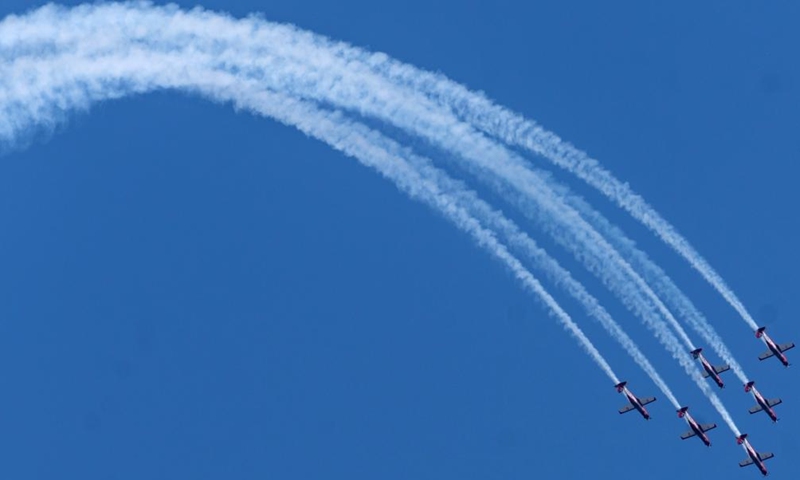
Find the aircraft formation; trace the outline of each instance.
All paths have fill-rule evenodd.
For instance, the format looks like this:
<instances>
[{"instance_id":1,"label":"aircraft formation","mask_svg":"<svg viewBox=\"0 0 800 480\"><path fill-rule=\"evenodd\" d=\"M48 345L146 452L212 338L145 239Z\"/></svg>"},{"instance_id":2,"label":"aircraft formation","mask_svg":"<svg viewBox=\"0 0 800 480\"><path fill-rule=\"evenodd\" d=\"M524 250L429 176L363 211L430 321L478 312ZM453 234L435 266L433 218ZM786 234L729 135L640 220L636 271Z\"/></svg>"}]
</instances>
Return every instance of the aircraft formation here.
<instances>
[{"instance_id":1,"label":"aircraft formation","mask_svg":"<svg viewBox=\"0 0 800 480\"><path fill-rule=\"evenodd\" d=\"M742 434L736 438L737 444L742 446L748 457L739 463L740 467L755 465L765 477L769 474L764 462L774 457L772 452L759 452L754 449L747 438L749 434ZM627 387L627 382L623 381L615 386L618 392L624 394L629 404L619 410L620 415L635 410L645 419L650 421L651 417L645 406L656 401L655 397L638 398ZM688 412L690 407L686 406L677 410L678 417L684 419L691 429L684 433L679 437L684 440L697 436L706 446L711 447L711 442L706 432L717 427L716 423L706 424L698 424ZM782 403L781 398L767 399L756 389L754 381L750 381L744 385L745 392L751 394L758 404L748 410L751 415L764 411L774 423L779 420L773 408ZM760 361L764 360L774 356L786 367L791 366L784 354L787 350L794 348L795 343L776 344L766 333L766 327L762 327L755 331L756 337L762 340L769 349L758 357ZM710 364L702 354L702 347L691 352L694 359L699 360L702 366L704 378L711 378L720 388L724 388L724 383L720 377L721 373L731 370L728 365L714 366Z\"/></svg>"},{"instance_id":2,"label":"aircraft formation","mask_svg":"<svg viewBox=\"0 0 800 480\"><path fill-rule=\"evenodd\" d=\"M768 349L759 359L775 357L785 366L790 365L784 353L795 344L777 344L755 322L720 276L682 235L639 195L590 156L538 124L443 76L315 34L253 17L240 20L198 9L185 11L138 2L68 8L51 6L0 22L4 58L0 104L0 142L12 145L35 128L60 124L66 113L84 110L94 102L171 89L186 91L288 124L382 174L404 192L438 211L511 271L519 282L548 308L552 317L568 330L629 403L619 413L637 410L646 420L652 418L646 407L657 399L636 397L568 314L529 269L531 263L586 309L669 396L674 397L632 340L585 287L516 224L460 179L453 178L434 160L413 152L417 142L445 154L501 200L513 205L586 268L652 330L660 343L683 362L690 354L680 350L684 344L709 378L723 389L722 373L733 369L757 403L749 413L763 412L775 422L778 399L766 399L729 356L720 354L731 366L713 366L691 340L659 296L693 309L689 300L626 234L599 211L525 157L534 156L577 177L634 218L682 257L734 308ZM709 397L749 457L741 465L755 464L766 476L765 462L773 454L757 453L713 393ZM697 437L710 447L709 433L716 424L699 424L679 401L669 398L690 429L680 438ZM692 326L710 347L718 347L716 334L701 316L690 313ZM141 62L142 58L160 59L180 53L182 62ZM391 132L414 138L416 144L404 145ZM77 61L80 68L61 68ZM712 390L699 379L705 394ZM82 95L90 84L91 95ZM516 250L528 257L518 259Z\"/></svg>"}]
</instances>

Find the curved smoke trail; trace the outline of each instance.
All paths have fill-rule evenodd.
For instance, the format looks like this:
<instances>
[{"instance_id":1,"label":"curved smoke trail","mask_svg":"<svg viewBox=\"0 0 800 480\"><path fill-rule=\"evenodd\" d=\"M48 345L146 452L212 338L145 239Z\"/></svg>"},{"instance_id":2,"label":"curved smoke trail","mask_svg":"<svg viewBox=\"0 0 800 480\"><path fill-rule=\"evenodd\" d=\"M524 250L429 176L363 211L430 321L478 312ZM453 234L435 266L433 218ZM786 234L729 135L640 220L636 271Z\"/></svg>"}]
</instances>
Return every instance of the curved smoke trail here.
<instances>
[{"instance_id":1,"label":"curved smoke trail","mask_svg":"<svg viewBox=\"0 0 800 480\"><path fill-rule=\"evenodd\" d=\"M469 126L452 120L439 109L431 108L419 99L419 94L390 88L379 78L363 77L360 84L330 72L343 72L335 59L337 43L331 51L302 48L307 40L319 38L289 27L278 26L254 19L238 21L198 10L188 13L172 8L153 8L142 4L116 5L97 7L79 7L71 11L50 6L28 16L6 19L0 29L0 54L8 61L4 85L0 98L8 115L0 121L0 135L11 141L25 130L45 120L56 122L67 108L86 108L99 98L112 98L159 88L179 88L221 99L226 96L209 94L222 88L205 78L187 85L186 74L201 65L215 70L258 80L260 84L286 94L331 103L384 119L394 118L397 125L438 142L441 146L470 159L481 169L498 171L487 159L509 156L491 142L475 134ZM567 208L556 197L542 198L542 193L530 192L530 183L523 189L555 213ZM506 179L519 174L529 179L533 173L510 162L503 171ZM82 76L74 83L59 82L70 75L79 61L84 61ZM658 307L660 301L639 276L642 289ZM161 52L160 62L141 67L150 60L150 52ZM364 88L373 93L366 101L358 102ZM126 62L113 62L121 46ZM623 260L620 264L634 278L638 277ZM41 87L49 82L59 86L56 90ZM42 64L51 69L42 77ZM361 66L346 64L357 72ZM662 313L669 313L661 303Z\"/></svg>"},{"instance_id":2,"label":"curved smoke trail","mask_svg":"<svg viewBox=\"0 0 800 480\"><path fill-rule=\"evenodd\" d=\"M533 121L494 103L482 94L471 91L442 75L423 71L384 56L374 58L373 65L376 70L402 83L427 93L474 126L510 145L521 147L544 157L556 165L568 171L599 191L649 229L687 261L736 311L754 331L758 325L739 298L710 264L674 227L626 183L619 180L596 160ZM358 52L348 52L348 55L357 56Z\"/></svg>"},{"instance_id":3,"label":"curved smoke trail","mask_svg":"<svg viewBox=\"0 0 800 480\"><path fill-rule=\"evenodd\" d=\"M13 68L0 68L6 95L0 95L0 111L5 114L4 134L6 141L11 141L26 129L40 122L51 124L61 119L59 113L66 114L74 110L85 109L95 102L166 88L193 91L218 102L231 102L238 108L252 111L290 125L371 167L390 180L403 192L433 208L466 233L510 270L526 289L535 295L615 385L620 381L605 359L580 328L526 268L496 237L495 233L483 226L454 195L443 190L432 167L427 168L428 176L424 176L402 156L402 149L378 132L349 120L340 112L332 112L264 88L258 81L219 70L212 55L198 55L188 60L182 52L165 52L130 49L117 56L110 53L90 59L70 54L54 57L15 60ZM472 193L462 189L455 192L466 199L474 198ZM451 180L448 189L456 190L458 185ZM0 36L6 32L0 24ZM441 171L441 181L448 181ZM422 166L422 158L416 160Z\"/></svg>"},{"instance_id":4,"label":"curved smoke trail","mask_svg":"<svg viewBox=\"0 0 800 480\"><path fill-rule=\"evenodd\" d=\"M724 362L728 364L743 384L748 382L749 378L714 328L692 302L675 284L670 277L643 252L636 247L635 243L622 232L619 228L612 224L601 214L580 198L568 195L564 198L571 205L606 238L617 250L621 252L636 270L640 272L644 278L665 301L670 309L675 312L689 324L720 357Z\"/></svg>"}]
</instances>

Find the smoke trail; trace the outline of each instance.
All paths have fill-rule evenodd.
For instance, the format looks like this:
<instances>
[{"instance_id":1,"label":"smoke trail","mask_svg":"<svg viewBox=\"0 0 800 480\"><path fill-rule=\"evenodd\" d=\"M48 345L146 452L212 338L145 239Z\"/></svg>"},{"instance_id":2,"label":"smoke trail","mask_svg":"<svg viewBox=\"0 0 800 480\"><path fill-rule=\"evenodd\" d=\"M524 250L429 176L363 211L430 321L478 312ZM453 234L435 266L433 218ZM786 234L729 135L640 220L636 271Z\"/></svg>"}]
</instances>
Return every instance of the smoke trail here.
<instances>
[{"instance_id":1,"label":"smoke trail","mask_svg":"<svg viewBox=\"0 0 800 480\"><path fill-rule=\"evenodd\" d=\"M546 273L552 281L566 291L583 306L587 314L599 321L604 328L625 350L644 371L678 410L681 406L670 389L640 349L603 307L599 303L569 272L562 267L526 234L520 231L514 223L496 212L489 210L488 205L480 203L472 206L478 217L484 219L485 223L503 235L511 245L515 246L521 250L533 261L535 266Z\"/></svg>"},{"instance_id":2,"label":"smoke trail","mask_svg":"<svg viewBox=\"0 0 800 480\"><path fill-rule=\"evenodd\" d=\"M596 319L646 373L673 405L678 410L681 406L669 387L635 343L620 326L589 292L565 269L530 237L519 229L517 225L478 197L475 192L464 188L460 182L455 181L442 171L434 167L429 160L402 150L398 144L376 132L372 138L380 142L379 148L393 152L399 152L424 177L431 180L442 189L446 191L485 225L502 235L507 243L519 249L532 260L535 266L546 273L552 282L564 290L584 307L586 313Z\"/></svg>"},{"instance_id":3,"label":"smoke trail","mask_svg":"<svg viewBox=\"0 0 800 480\"><path fill-rule=\"evenodd\" d=\"M609 240L612 248L624 253L637 271L643 272L647 282L641 282L634 277L634 281L639 284L689 348L693 350L694 346L667 308L658 300L658 296L642 284L649 284L665 298L672 308L676 310L731 367L743 383L747 381L747 376L738 362L713 328L687 297L678 288L660 267L656 265L641 251L618 229L610 224L601 214L590 207L580 198L571 194L568 189L550 184L560 191L559 196L578 212L581 217L590 220L590 224ZM505 136L497 135L496 131L499 127L491 127L496 120L492 115L500 111L511 113L501 107L485 103L480 104L485 109L479 113L479 108L465 100L469 95L481 99L481 95L472 93L443 77L418 70L413 67L401 64L388 58L373 62L374 67L388 76L427 92L433 92L433 97L445 102L463 117L488 133L499 137L506 142L510 140ZM508 196L506 187L501 185L495 188ZM606 280L604 282L612 291L615 287ZM624 270L629 270L629 265L620 264ZM461 98L451 94L449 88L456 92ZM575 245L565 240L565 246ZM495 110L489 109L486 105L491 105ZM617 294L625 297L624 291ZM510 122L502 124L507 127Z\"/></svg>"},{"instance_id":4,"label":"smoke trail","mask_svg":"<svg viewBox=\"0 0 800 480\"><path fill-rule=\"evenodd\" d=\"M311 48L319 47L337 52L339 56L346 59L348 67L355 73L364 74L359 63L367 63L373 69L406 86L411 85L439 100L483 130L508 142L524 146L519 139L513 142L507 132L516 130L517 135L523 128L518 125L527 121L517 115L486 100L482 95L474 93L442 76L419 70L412 66L403 64L381 53L371 54L343 43L332 42L327 39L300 31ZM650 261L643 252L639 251L616 229L609 230L594 221L596 228L601 228L608 233L619 233L611 238L614 247L623 250L636 264L637 270L643 271L649 283L654 283L667 300L712 347L744 382L747 378L742 369L722 340L702 315L661 269ZM693 349L691 343L665 308L656 302L658 307L685 343ZM572 198L578 203L570 203L583 215L596 217L599 213L579 208L584 202L578 198ZM526 128L531 131L544 132L529 121ZM420 99L416 98L411 104L421 104ZM544 133L550 138L559 141L554 135ZM502 135L497 133L503 127L506 134ZM361 108L362 113L370 113L365 109ZM289 34L298 33L292 30Z\"/></svg>"},{"instance_id":5,"label":"smoke trail","mask_svg":"<svg viewBox=\"0 0 800 480\"><path fill-rule=\"evenodd\" d=\"M204 61L186 61L184 56L169 52L150 54L143 51L127 51L128 56L120 58L99 58L91 65L72 63L79 58L68 56L49 60L48 65L25 64L24 68L36 68L40 76L44 76L46 84L28 83L25 88L19 85L13 92L28 94L16 99L13 107L21 108L28 101L33 107L24 112L23 122L15 122L13 115L9 115L11 127L43 121L52 122L55 108L65 113L71 110L88 108L91 103L161 88L177 88L194 91L220 102L233 102L236 107L253 111L292 126L375 169L411 197L429 205L458 227L472 236L476 242L504 264L527 290L535 294L548 310L579 343L583 349L615 384L620 383L618 378L605 359L577 325L540 283L502 243L450 195L445 194L435 182L420 175L408 162L380 147L383 136L360 125L348 121L339 113L326 111L277 93L265 90L256 82L204 67ZM55 73L67 64L71 66L68 73L60 76ZM11 113L15 110L3 104L3 113ZM41 75L46 68L51 68L50 75ZM12 98L3 98L8 103Z\"/></svg>"},{"instance_id":6,"label":"smoke trail","mask_svg":"<svg viewBox=\"0 0 800 480\"><path fill-rule=\"evenodd\" d=\"M686 260L739 314L754 331L759 327L737 296L705 258L663 217L626 183L622 182L596 160L536 123L494 103L481 93L473 92L441 75L423 71L384 56L375 58L372 64L375 69L403 84L427 93L477 128L511 145L519 146L546 158L556 165L570 172L598 190L648 228Z\"/></svg>"},{"instance_id":7,"label":"smoke trail","mask_svg":"<svg viewBox=\"0 0 800 480\"><path fill-rule=\"evenodd\" d=\"M163 9L147 9L145 22L127 7L115 4L114 8L128 15L120 15L122 26L101 17L82 19L81 28L70 28L69 20L59 28L58 22L65 11L53 8L37 11L43 22L56 21L56 34L73 39L54 42L46 29L31 28L31 38L20 41L20 35L12 29L17 18L10 22L13 35L0 35L0 47L10 63L9 71L20 72L13 88L7 89L7 112L11 113L0 131L10 138L17 132L44 118L56 122L65 104L86 109L99 91L107 98L159 88L181 88L196 91L219 88L215 85L196 84L186 85L186 72L199 63L223 71L231 71L256 78L267 86L292 95L305 96L349 107L381 118L394 120L396 125L410 130L468 158L482 169L495 170L483 158L500 157L504 159L503 178L513 178L518 172L529 180L515 186L537 200L554 216L566 210L548 187L542 190L550 196L531 193L532 174L513 162L503 150L477 135L467 126L454 122L440 111L429 110L406 100L416 96L389 88L376 90L376 94L365 99L363 95L376 86L391 87L377 79L367 78L360 85L341 75L349 73L320 51L301 48L293 54L317 66L316 69L297 63L286 63L287 55L268 57L269 46L240 45L242 39L260 38L271 35L270 25L251 20L238 25L229 19L204 12L165 14ZM48 65L62 61L67 70L55 69L43 81L30 60L15 58L25 47L37 55L52 56L52 50L69 50L57 59L50 58ZM79 81L60 85L58 92L47 91L43 96L30 83L54 82L72 74L76 60L86 59L79 51L92 53ZM127 62L115 63L98 68L100 59L112 60L120 39L125 42L123 51L128 55ZM89 45L83 44L74 32L93 34L99 28L104 32ZM163 63L150 63L147 51L166 51ZM109 13L104 7L83 7L76 11L81 15L94 12ZM285 43L289 51L310 35L304 34ZM649 289L644 289L662 311L666 309ZM599 236L590 229L579 233L594 239ZM173 45L162 39L170 35L180 40ZM200 32L215 32L210 38L198 38ZM226 44L230 36L240 43ZM221 22L224 33L216 36ZM228 23L234 23L234 27L227 31ZM204 23L209 17L214 25ZM203 48L210 50L211 54L203 53ZM246 59L237 63L237 56Z\"/></svg>"},{"instance_id":8,"label":"smoke trail","mask_svg":"<svg viewBox=\"0 0 800 480\"><path fill-rule=\"evenodd\" d=\"M15 18L3 22L19 31L23 24L29 35L0 35L0 52L12 52L9 70L22 71L23 81L10 82L9 95L16 104L16 124L25 123L27 115L45 116L39 111L23 112L38 99L17 100L31 90L27 82L42 77L42 73L15 55L18 51L50 54L54 51L67 51L57 58L65 59L64 68L74 69L78 62L89 60L88 70L97 65L97 61L123 49L142 57L150 50L178 52L192 60L257 78L276 90L329 102L376 116L431 140L469 160L475 173L496 172L517 189L538 201L540 213L548 219L542 222L551 232L556 225L560 231L556 238L572 238L566 244L576 256L587 261L603 261L600 265L589 266L619 295L627 296L626 302L643 301L631 291L640 287L691 350L695 347L678 322L648 285L579 214L559 201L550 184L540 175L526 169L522 160L429 104L424 98L395 88L380 79L348 71L358 69L354 61L344 65L336 62L335 52L325 52L325 46L330 43L289 29L251 20L246 28L231 19L200 11L187 14L178 10L153 8L141 10L132 5L115 4L101 7L82 7L72 11L51 7L35 11L28 20ZM99 77L104 82L127 82L114 68L125 70L131 63L116 64L110 73L90 72L70 93L78 98L90 95ZM283 42L271 50L251 41L250 36L269 44L278 40ZM622 276L614 275L614 268L620 269L633 280L633 285ZM579 245L595 253L590 257L583 255ZM211 39L204 37L197 32L215 31ZM81 28L66 28L79 22ZM52 36L57 34L59 42L52 42ZM174 75L174 68L163 74ZM48 112L50 118L56 117L56 113Z\"/></svg>"},{"instance_id":9,"label":"smoke trail","mask_svg":"<svg viewBox=\"0 0 800 480\"><path fill-rule=\"evenodd\" d=\"M601 214L595 210L582 199L571 195L564 195L565 200L578 211L619 251L623 254L637 271L641 272L644 278L665 300L669 308L690 324L714 350L731 368L744 385L749 378L714 328L690 300L674 283L671 278L642 251L637 248L634 242L630 239L617 227L613 225Z\"/></svg>"},{"instance_id":10,"label":"smoke trail","mask_svg":"<svg viewBox=\"0 0 800 480\"><path fill-rule=\"evenodd\" d=\"M643 292L628 292L620 296L626 306L644 321L646 326L653 332L658 340L681 366L685 372L696 384L717 410L734 433L738 433L738 429L721 401L705 381L697 368L697 364L681 346L680 342L647 302L634 298ZM498 192L520 208L527 217L538 222L539 216L535 205L526 195L504 193L502 188L493 185ZM569 244L573 241L567 236L562 237L557 230L550 236L567 248L572 248ZM583 262L591 268L603 269L603 264L599 262ZM623 277L609 280L612 285L626 282ZM621 272L606 271L604 275L621 275ZM547 224L542 226L547 228Z\"/></svg>"},{"instance_id":11,"label":"smoke trail","mask_svg":"<svg viewBox=\"0 0 800 480\"><path fill-rule=\"evenodd\" d=\"M452 197L448 195L433 181L422 176L400 157L393 155L380 147L381 135L362 126L347 121L340 115L316 110L301 103L282 98L283 106L290 105L295 111L288 113L274 111L270 106L276 103L274 94L256 94L247 97L263 97L257 104L251 99L238 100L239 105L251 108L261 113L295 126L308 135L321 140L344 153L357 159L363 164L373 168L392 181L409 196L429 205L458 227L472 236L476 242L504 264L520 282L542 302L549 312L579 343L584 350L604 372L615 385L620 381L605 359L577 325L540 283L497 239L494 233L487 229Z\"/></svg>"}]
</instances>

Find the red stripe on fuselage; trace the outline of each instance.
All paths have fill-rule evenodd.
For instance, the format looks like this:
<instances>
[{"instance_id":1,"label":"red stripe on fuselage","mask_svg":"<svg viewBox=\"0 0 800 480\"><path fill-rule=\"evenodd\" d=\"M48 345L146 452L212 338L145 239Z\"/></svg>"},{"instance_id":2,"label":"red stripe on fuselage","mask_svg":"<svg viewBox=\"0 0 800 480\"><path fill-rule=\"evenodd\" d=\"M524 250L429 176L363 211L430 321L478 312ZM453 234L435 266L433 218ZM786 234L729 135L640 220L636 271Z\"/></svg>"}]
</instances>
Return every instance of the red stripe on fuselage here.
<instances>
[{"instance_id":1,"label":"red stripe on fuselage","mask_svg":"<svg viewBox=\"0 0 800 480\"><path fill-rule=\"evenodd\" d=\"M759 391L754 387L752 387L752 392L758 404L761 406L774 422L777 421L777 416L772 407L770 407L767 401Z\"/></svg>"},{"instance_id":2,"label":"red stripe on fuselage","mask_svg":"<svg viewBox=\"0 0 800 480\"><path fill-rule=\"evenodd\" d=\"M706 371L717 384L722 388L723 384L718 374L713 367L705 358L702 354L698 354L698 358L699 358L703 367Z\"/></svg>"},{"instance_id":3,"label":"red stripe on fuselage","mask_svg":"<svg viewBox=\"0 0 800 480\"><path fill-rule=\"evenodd\" d=\"M787 358L780 350L775 342L771 340L771 338L764 332L761 337L766 345L779 360L783 365L788 367L789 363Z\"/></svg>"},{"instance_id":4,"label":"red stripe on fuselage","mask_svg":"<svg viewBox=\"0 0 800 480\"><path fill-rule=\"evenodd\" d=\"M745 438L744 445L749 457L750 457L762 473L762 474L767 475L767 470L763 462L759 457L757 453L747 440Z\"/></svg>"},{"instance_id":5,"label":"red stripe on fuselage","mask_svg":"<svg viewBox=\"0 0 800 480\"><path fill-rule=\"evenodd\" d=\"M633 395L626 387L624 391L629 402L646 418L650 417L647 411L635 395Z\"/></svg>"},{"instance_id":6,"label":"red stripe on fuselage","mask_svg":"<svg viewBox=\"0 0 800 480\"><path fill-rule=\"evenodd\" d=\"M687 412L686 417L690 427L695 433L699 437L700 437L704 444L709 445L710 441L706 434L702 430L699 425Z\"/></svg>"}]
</instances>

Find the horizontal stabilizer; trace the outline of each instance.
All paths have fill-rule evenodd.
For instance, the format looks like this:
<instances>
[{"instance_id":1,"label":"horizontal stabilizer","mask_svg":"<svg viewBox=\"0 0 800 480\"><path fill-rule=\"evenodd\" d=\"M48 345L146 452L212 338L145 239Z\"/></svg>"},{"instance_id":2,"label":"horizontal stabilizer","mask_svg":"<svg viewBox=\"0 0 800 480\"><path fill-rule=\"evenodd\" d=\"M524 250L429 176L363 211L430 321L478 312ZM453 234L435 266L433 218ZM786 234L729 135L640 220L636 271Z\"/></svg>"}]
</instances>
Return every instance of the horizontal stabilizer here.
<instances>
[{"instance_id":1,"label":"horizontal stabilizer","mask_svg":"<svg viewBox=\"0 0 800 480\"><path fill-rule=\"evenodd\" d=\"M627 405L619 410L619 413L622 414L629 412L635 409L635 407L631 405Z\"/></svg>"},{"instance_id":2,"label":"horizontal stabilizer","mask_svg":"<svg viewBox=\"0 0 800 480\"><path fill-rule=\"evenodd\" d=\"M713 429L717 427L717 425L713 423L711 424L704 424L700 425L700 429L704 432L706 432Z\"/></svg>"},{"instance_id":3,"label":"horizontal stabilizer","mask_svg":"<svg viewBox=\"0 0 800 480\"><path fill-rule=\"evenodd\" d=\"M762 411L764 409L759 405L757 405L749 409L749 413L752 414L754 414Z\"/></svg>"},{"instance_id":4,"label":"horizontal stabilizer","mask_svg":"<svg viewBox=\"0 0 800 480\"><path fill-rule=\"evenodd\" d=\"M769 350L763 353L759 356L759 360L763 360L762 361L771 357L775 355L774 354L771 350Z\"/></svg>"},{"instance_id":5,"label":"horizontal stabilizer","mask_svg":"<svg viewBox=\"0 0 800 480\"><path fill-rule=\"evenodd\" d=\"M753 464L754 463L752 459L749 458L739 463L739 466L742 467L746 467Z\"/></svg>"},{"instance_id":6,"label":"horizontal stabilizer","mask_svg":"<svg viewBox=\"0 0 800 480\"><path fill-rule=\"evenodd\" d=\"M775 406L782 403L782 400L779 398L775 398L777 399L771 399L767 400L767 404L771 407Z\"/></svg>"},{"instance_id":7,"label":"horizontal stabilizer","mask_svg":"<svg viewBox=\"0 0 800 480\"><path fill-rule=\"evenodd\" d=\"M793 343L788 343L784 344L778 345L779 350L782 352L784 352L794 347L796 345Z\"/></svg>"},{"instance_id":8,"label":"horizontal stabilizer","mask_svg":"<svg viewBox=\"0 0 800 480\"><path fill-rule=\"evenodd\" d=\"M729 365L721 365L723 366L714 367L715 372L718 374L722 373L731 369Z\"/></svg>"},{"instance_id":9,"label":"horizontal stabilizer","mask_svg":"<svg viewBox=\"0 0 800 480\"><path fill-rule=\"evenodd\" d=\"M646 405L654 402L657 399L654 397L645 397L647 398L639 399L639 401L642 405Z\"/></svg>"},{"instance_id":10,"label":"horizontal stabilizer","mask_svg":"<svg viewBox=\"0 0 800 480\"><path fill-rule=\"evenodd\" d=\"M690 430L682 434L680 438L683 440L685 440L693 437L696 435L694 431L692 430Z\"/></svg>"},{"instance_id":11,"label":"horizontal stabilizer","mask_svg":"<svg viewBox=\"0 0 800 480\"><path fill-rule=\"evenodd\" d=\"M760 460L765 461L774 457L774 454L770 452L759 452L758 455L760 459Z\"/></svg>"}]
</instances>

